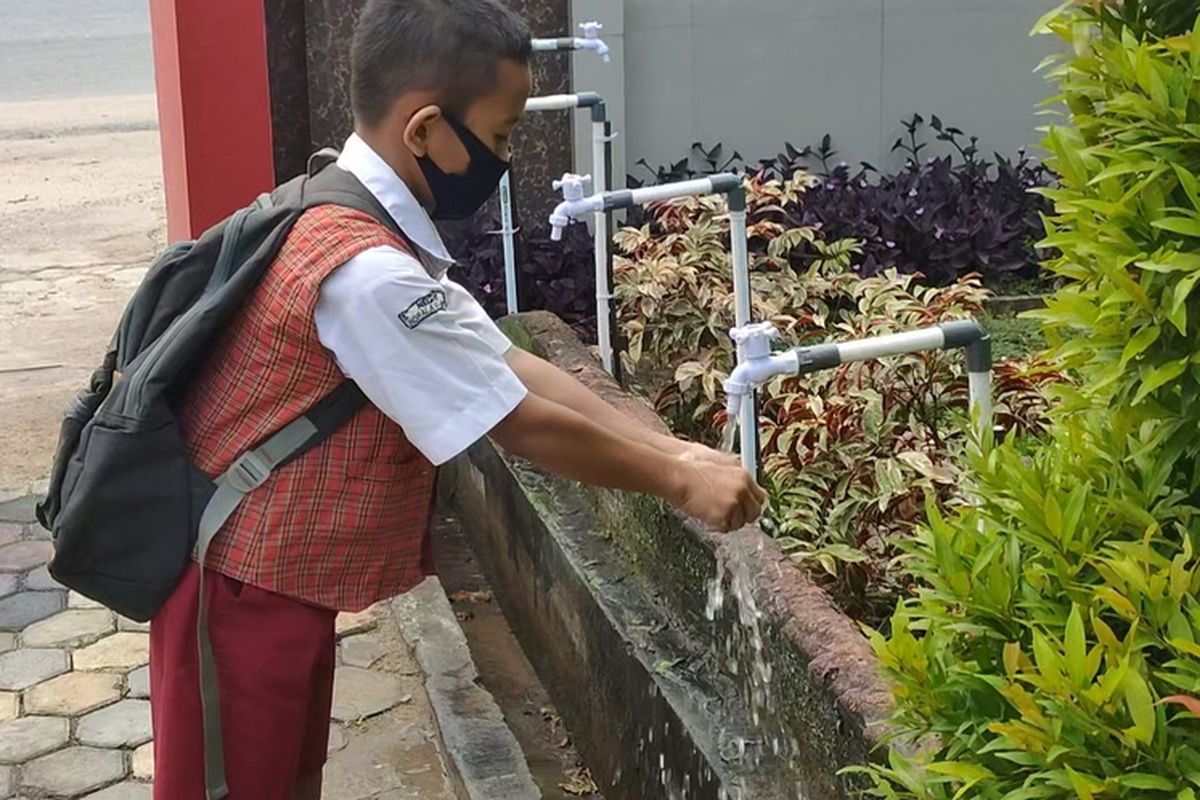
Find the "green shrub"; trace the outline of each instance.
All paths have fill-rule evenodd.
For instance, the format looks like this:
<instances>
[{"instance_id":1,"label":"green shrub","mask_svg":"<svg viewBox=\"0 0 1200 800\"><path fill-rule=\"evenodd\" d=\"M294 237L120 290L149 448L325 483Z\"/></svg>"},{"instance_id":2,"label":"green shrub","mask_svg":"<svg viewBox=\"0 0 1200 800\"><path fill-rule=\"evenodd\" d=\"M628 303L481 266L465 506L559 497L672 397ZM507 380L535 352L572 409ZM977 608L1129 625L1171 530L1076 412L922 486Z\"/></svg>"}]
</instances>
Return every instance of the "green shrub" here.
<instances>
[{"instance_id":1,"label":"green shrub","mask_svg":"<svg viewBox=\"0 0 1200 800\"><path fill-rule=\"evenodd\" d=\"M886 765L872 769L877 798L1171 798L1194 800L1200 787L1200 615L1200 520L1197 516L1200 298L1193 290L1200 276L1200 37L1160 40L1152 34L1168 4L1068 5L1046 19L1045 26L1073 46L1052 68L1073 124L1049 128L1047 144L1061 187L1045 192L1056 202L1046 243L1063 254L1047 266L1066 281L1040 316L1057 355L1081 380L1062 390L1047 439L1024 449L984 442L972 464L981 503L945 514L930 505L928 522L910 542L903 562L920 593L897 608L889 637L873 636L876 650L895 684L897 736L921 755L905 758L894 748Z\"/></svg>"},{"instance_id":2,"label":"green shrub","mask_svg":"<svg viewBox=\"0 0 1200 800\"><path fill-rule=\"evenodd\" d=\"M873 622L884 618L908 587L889 566L897 544L919 518L926 498L948 503L958 494L958 467L967 441L966 390L960 354L930 353L868 364L848 365L800 379L776 380L762 392L761 430L766 482L772 498L769 526L792 557L806 565L849 613ZM734 320L728 254L728 225L722 200L691 198L655 207L652 225L620 231L616 240L628 257L617 262L617 292L623 326L631 342L626 367L678 432L715 444L725 418L721 387L735 355L728 331ZM811 179L801 174L785 182L754 180L748 186L755 316L775 322L786 345L871 336L979 314L986 293L973 278L942 288L926 287L893 272L863 280L849 266L857 245L849 241L825 242L815 228L788 228L786 207L798 204ZM1025 433L1037 428L1046 404L1037 387L1061 378L1044 367L1003 363L997 370L997 420L1003 431Z\"/></svg>"}]
</instances>

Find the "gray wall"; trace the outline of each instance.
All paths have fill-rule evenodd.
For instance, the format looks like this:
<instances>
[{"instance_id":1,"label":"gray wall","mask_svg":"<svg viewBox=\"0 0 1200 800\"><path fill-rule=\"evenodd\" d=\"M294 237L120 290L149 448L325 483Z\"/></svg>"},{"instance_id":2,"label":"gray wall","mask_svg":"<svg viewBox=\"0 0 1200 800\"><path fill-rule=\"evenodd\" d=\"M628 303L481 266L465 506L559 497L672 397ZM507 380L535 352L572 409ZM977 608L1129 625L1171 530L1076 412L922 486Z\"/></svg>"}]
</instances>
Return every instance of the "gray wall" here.
<instances>
[{"instance_id":1,"label":"gray wall","mask_svg":"<svg viewBox=\"0 0 1200 800\"><path fill-rule=\"evenodd\" d=\"M788 141L799 147L816 143L828 131L844 160L891 164L890 146L903 131L900 120L914 112L939 115L945 122L979 136L981 148L1009 154L1038 142L1036 106L1052 89L1033 69L1056 45L1051 37L1029 37L1031 26L1058 0L571 0L574 22L597 18L605 24L604 37L614 50L613 64L604 65L590 52L574 56L574 88L596 90L608 97L619 133L620 175L641 157L656 165L683 158L691 142L723 143L751 159L772 156ZM590 170L586 125L577 124L577 166Z\"/></svg>"}]
</instances>

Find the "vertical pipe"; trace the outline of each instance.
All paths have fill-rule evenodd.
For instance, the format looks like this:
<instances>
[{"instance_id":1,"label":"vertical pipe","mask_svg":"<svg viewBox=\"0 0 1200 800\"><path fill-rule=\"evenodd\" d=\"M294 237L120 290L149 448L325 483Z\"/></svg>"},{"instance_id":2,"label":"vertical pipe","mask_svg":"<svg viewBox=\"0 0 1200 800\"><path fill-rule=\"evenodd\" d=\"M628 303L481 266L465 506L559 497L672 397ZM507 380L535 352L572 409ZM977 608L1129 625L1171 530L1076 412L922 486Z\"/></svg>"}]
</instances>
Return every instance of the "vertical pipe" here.
<instances>
[{"instance_id":1,"label":"vertical pipe","mask_svg":"<svg viewBox=\"0 0 1200 800\"><path fill-rule=\"evenodd\" d=\"M615 298L614 258L610 234L615 228L613 211L606 211L606 225L610 235L604 240L606 284L609 296L608 310L609 318L609 328L613 353L613 376L620 386L624 386L623 366L621 359L621 341L619 323ZM612 121L606 120L604 130L605 139L604 146L604 171L606 183L610 188L614 186L613 131Z\"/></svg>"},{"instance_id":2,"label":"vertical pipe","mask_svg":"<svg viewBox=\"0 0 1200 800\"><path fill-rule=\"evenodd\" d=\"M981 335L974 341L965 346L964 351L968 375L969 403L969 412L977 424L981 446L986 446L988 435L991 429L993 405L992 400L992 376L993 362L991 337L976 324L976 328Z\"/></svg>"},{"instance_id":3,"label":"vertical pipe","mask_svg":"<svg viewBox=\"0 0 1200 800\"><path fill-rule=\"evenodd\" d=\"M969 400L969 410L971 417L975 422L981 445L985 443L987 434L991 431L993 407L992 386L992 373L988 371L968 372Z\"/></svg>"},{"instance_id":4,"label":"vertical pipe","mask_svg":"<svg viewBox=\"0 0 1200 800\"><path fill-rule=\"evenodd\" d=\"M735 323L738 328L749 324L752 316L748 245L746 198L744 189L739 188L729 193L731 252L734 292ZM759 451L758 436L757 393L753 393L742 402L738 424L741 461L744 467L751 475L757 476ZM739 344L736 363L741 364L745 359L743 349Z\"/></svg>"},{"instance_id":5,"label":"vertical pipe","mask_svg":"<svg viewBox=\"0 0 1200 800\"><path fill-rule=\"evenodd\" d=\"M594 242L597 340L603 368L611 375L615 373L614 361L613 332L610 324L612 295L608 272L609 218L608 212L601 210L594 215ZM602 194L609 190L608 179L605 168L606 123L594 114L592 126L593 132L593 147L592 162L593 184L597 194Z\"/></svg>"},{"instance_id":6,"label":"vertical pipe","mask_svg":"<svg viewBox=\"0 0 1200 800\"><path fill-rule=\"evenodd\" d=\"M503 246L506 298L506 312L510 315L519 311L517 287L514 220L511 191L511 173L507 172L502 176L499 188L501 215L501 234L503 238Z\"/></svg>"}]
</instances>

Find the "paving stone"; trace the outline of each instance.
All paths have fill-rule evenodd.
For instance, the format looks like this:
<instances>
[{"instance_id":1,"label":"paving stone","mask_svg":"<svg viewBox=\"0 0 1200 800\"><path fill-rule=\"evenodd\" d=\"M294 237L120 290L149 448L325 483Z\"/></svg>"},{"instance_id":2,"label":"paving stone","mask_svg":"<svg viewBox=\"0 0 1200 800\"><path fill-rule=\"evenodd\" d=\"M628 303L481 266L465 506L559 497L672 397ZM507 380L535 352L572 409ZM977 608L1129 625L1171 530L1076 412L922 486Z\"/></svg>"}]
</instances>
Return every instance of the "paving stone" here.
<instances>
[{"instance_id":1,"label":"paving stone","mask_svg":"<svg viewBox=\"0 0 1200 800\"><path fill-rule=\"evenodd\" d=\"M20 709L19 694L15 692L0 692L0 723L17 718Z\"/></svg>"},{"instance_id":2,"label":"paving stone","mask_svg":"<svg viewBox=\"0 0 1200 800\"><path fill-rule=\"evenodd\" d=\"M132 773L134 778L152 781L154 777L154 765L153 742L147 742L136 749L133 754L131 759Z\"/></svg>"},{"instance_id":3,"label":"paving stone","mask_svg":"<svg viewBox=\"0 0 1200 800\"><path fill-rule=\"evenodd\" d=\"M378 623L374 616L372 607L360 612L352 613L341 613L337 615L335 625L337 638L343 638L374 629Z\"/></svg>"},{"instance_id":4,"label":"paving stone","mask_svg":"<svg viewBox=\"0 0 1200 800\"><path fill-rule=\"evenodd\" d=\"M340 647L343 663L349 666L364 668L369 668L387 652L387 648L380 639L374 636L366 635L358 635L343 639L340 643Z\"/></svg>"},{"instance_id":5,"label":"paving stone","mask_svg":"<svg viewBox=\"0 0 1200 800\"><path fill-rule=\"evenodd\" d=\"M152 800L152 788L150 784L133 781L124 781L97 792L86 796L83 800Z\"/></svg>"},{"instance_id":6,"label":"paving stone","mask_svg":"<svg viewBox=\"0 0 1200 800\"><path fill-rule=\"evenodd\" d=\"M340 751L346 746L347 740L344 728L340 724L332 723L330 729L327 751L327 755Z\"/></svg>"},{"instance_id":7,"label":"paving stone","mask_svg":"<svg viewBox=\"0 0 1200 800\"><path fill-rule=\"evenodd\" d=\"M69 671L70 661L65 651L56 649L43 649L23 648L0 654L0 690L19 691Z\"/></svg>"},{"instance_id":8,"label":"paving stone","mask_svg":"<svg viewBox=\"0 0 1200 800\"><path fill-rule=\"evenodd\" d=\"M91 610L74 609L64 611L31 625L24 630L21 635L23 645L29 647L75 646L112 632L115 626L112 613L105 610Z\"/></svg>"},{"instance_id":9,"label":"paving stone","mask_svg":"<svg viewBox=\"0 0 1200 800\"><path fill-rule=\"evenodd\" d=\"M0 723L0 764L18 764L57 749L66 744L69 738L69 723L66 719L51 717L28 716Z\"/></svg>"},{"instance_id":10,"label":"paving stone","mask_svg":"<svg viewBox=\"0 0 1200 800\"><path fill-rule=\"evenodd\" d=\"M12 632L0 632L0 654L7 652L15 648L16 646L16 634Z\"/></svg>"},{"instance_id":11,"label":"paving stone","mask_svg":"<svg viewBox=\"0 0 1200 800\"><path fill-rule=\"evenodd\" d=\"M74 653L74 669L89 670L120 669L129 670L148 663L148 634L133 632L119 632L104 638Z\"/></svg>"},{"instance_id":12,"label":"paving stone","mask_svg":"<svg viewBox=\"0 0 1200 800\"><path fill-rule=\"evenodd\" d=\"M27 590L42 591L65 591L66 588L52 577L49 572L47 566L44 565L27 573L24 579L24 587Z\"/></svg>"},{"instance_id":13,"label":"paving stone","mask_svg":"<svg viewBox=\"0 0 1200 800\"><path fill-rule=\"evenodd\" d=\"M134 698L145 699L150 698L149 665L139 668L129 673L127 681L129 695Z\"/></svg>"},{"instance_id":14,"label":"paving stone","mask_svg":"<svg viewBox=\"0 0 1200 800\"><path fill-rule=\"evenodd\" d=\"M149 622L143 623L132 620L122 616L117 616L117 625L119 631L149 632Z\"/></svg>"},{"instance_id":15,"label":"paving stone","mask_svg":"<svg viewBox=\"0 0 1200 800\"><path fill-rule=\"evenodd\" d=\"M38 500L37 495L29 495L0 503L0 521L30 524L36 522L36 507Z\"/></svg>"},{"instance_id":16,"label":"paving stone","mask_svg":"<svg viewBox=\"0 0 1200 800\"><path fill-rule=\"evenodd\" d=\"M65 716L76 716L90 712L120 700L122 682L119 675L99 672L72 672L42 683L27 691L24 699L25 713Z\"/></svg>"},{"instance_id":17,"label":"paving stone","mask_svg":"<svg viewBox=\"0 0 1200 800\"><path fill-rule=\"evenodd\" d=\"M14 573L0 573L0 598L16 592L18 585L18 575Z\"/></svg>"},{"instance_id":18,"label":"paving stone","mask_svg":"<svg viewBox=\"0 0 1200 800\"><path fill-rule=\"evenodd\" d=\"M94 749L87 747L71 747L40 758L24 766L22 773L21 788L40 791L52 795L62 795L73 797L96 790L125 776L126 771L124 754L118 751Z\"/></svg>"},{"instance_id":19,"label":"paving stone","mask_svg":"<svg viewBox=\"0 0 1200 800\"><path fill-rule=\"evenodd\" d=\"M32 623L51 616L62 610L65 604L65 594L61 592L22 591L0 599L0 630L19 631Z\"/></svg>"},{"instance_id":20,"label":"paving stone","mask_svg":"<svg viewBox=\"0 0 1200 800\"><path fill-rule=\"evenodd\" d=\"M5 800L11 797L14 789L14 785L12 768L0 766L0 800Z\"/></svg>"},{"instance_id":21,"label":"paving stone","mask_svg":"<svg viewBox=\"0 0 1200 800\"><path fill-rule=\"evenodd\" d=\"M152 736L150 705L147 700L127 699L88 714L79 720L76 730L76 738L84 745L113 748L122 747L136 747L150 740Z\"/></svg>"},{"instance_id":22,"label":"paving stone","mask_svg":"<svg viewBox=\"0 0 1200 800\"><path fill-rule=\"evenodd\" d=\"M21 540L23 528L21 524L10 522L0 522L0 546L2 546Z\"/></svg>"},{"instance_id":23,"label":"paving stone","mask_svg":"<svg viewBox=\"0 0 1200 800\"><path fill-rule=\"evenodd\" d=\"M399 676L390 673L376 672L354 667L340 667L335 671L332 717L339 722L349 723L381 713L401 703L410 701L412 697L404 692Z\"/></svg>"},{"instance_id":24,"label":"paving stone","mask_svg":"<svg viewBox=\"0 0 1200 800\"><path fill-rule=\"evenodd\" d=\"M50 559L53 553L53 545L47 541L20 541L0 547L0 572L23 572L46 564Z\"/></svg>"},{"instance_id":25,"label":"paving stone","mask_svg":"<svg viewBox=\"0 0 1200 800\"><path fill-rule=\"evenodd\" d=\"M72 590L68 595L68 599L67 604L69 608L90 609L103 609L103 605L82 595Z\"/></svg>"}]
</instances>

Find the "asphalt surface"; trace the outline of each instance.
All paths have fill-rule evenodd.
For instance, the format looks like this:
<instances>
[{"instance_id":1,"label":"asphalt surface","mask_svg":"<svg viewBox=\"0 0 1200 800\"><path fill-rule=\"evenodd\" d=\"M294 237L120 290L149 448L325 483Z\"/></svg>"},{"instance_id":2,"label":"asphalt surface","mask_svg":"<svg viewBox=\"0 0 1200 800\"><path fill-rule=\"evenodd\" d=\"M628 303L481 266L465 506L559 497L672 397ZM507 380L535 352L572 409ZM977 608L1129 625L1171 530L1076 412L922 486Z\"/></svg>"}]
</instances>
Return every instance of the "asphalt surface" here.
<instances>
[{"instance_id":1,"label":"asphalt surface","mask_svg":"<svg viewBox=\"0 0 1200 800\"><path fill-rule=\"evenodd\" d=\"M0 0L0 102L137 94L153 92L153 71L150 38L149 0Z\"/></svg>"}]
</instances>

